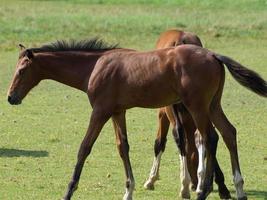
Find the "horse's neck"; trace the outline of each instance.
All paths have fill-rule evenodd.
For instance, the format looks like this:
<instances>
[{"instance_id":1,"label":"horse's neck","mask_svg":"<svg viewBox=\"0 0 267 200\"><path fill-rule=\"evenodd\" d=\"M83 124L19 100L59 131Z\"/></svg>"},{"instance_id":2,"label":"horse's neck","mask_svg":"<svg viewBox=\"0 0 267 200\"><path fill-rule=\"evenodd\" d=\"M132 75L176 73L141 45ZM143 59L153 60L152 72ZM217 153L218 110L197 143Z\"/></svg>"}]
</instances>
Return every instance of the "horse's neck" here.
<instances>
[{"instance_id":1,"label":"horse's neck","mask_svg":"<svg viewBox=\"0 0 267 200\"><path fill-rule=\"evenodd\" d=\"M51 79L67 85L76 88L85 92L87 91L87 86L91 73L94 68L96 62L101 55L101 53L90 53L82 52L78 53L68 52L55 52L53 53L41 53L38 55L39 61L39 65L41 68L41 75L42 79Z\"/></svg>"}]
</instances>

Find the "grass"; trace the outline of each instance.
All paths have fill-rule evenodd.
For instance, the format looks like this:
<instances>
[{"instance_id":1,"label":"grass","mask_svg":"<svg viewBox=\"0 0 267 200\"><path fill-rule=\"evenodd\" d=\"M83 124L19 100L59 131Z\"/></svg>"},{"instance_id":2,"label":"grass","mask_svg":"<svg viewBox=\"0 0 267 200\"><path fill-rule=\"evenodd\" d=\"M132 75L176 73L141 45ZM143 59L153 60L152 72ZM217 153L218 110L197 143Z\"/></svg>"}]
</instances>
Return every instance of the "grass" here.
<instances>
[{"instance_id":1,"label":"grass","mask_svg":"<svg viewBox=\"0 0 267 200\"><path fill-rule=\"evenodd\" d=\"M178 27L198 34L206 47L223 54L230 56L259 73L267 80L266 56L267 48L267 0L240 0L236 1L224 0L216 1L206 0L202 1L170 0L165 4L158 0L153 1L136 0L132 1L98 0L87 1L83 0L55 1L14 1L1 0L0 5L0 130L1 135L0 146L0 199L10 200L17 199L60 199L64 194L76 160L77 151L87 127L91 110L86 95L69 87L50 81L44 81L28 95L21 106L13 107L6 103L6 93L18 56L17 44L22 42L25 46L32 47L59 39L82 39L98 35L111 43L119 43L123 47L145 50L153 49L157 38L161 32L169 28ZM255 95L238 85L227 72L223 101L224 111L238 130L238 143L241 167L245 182L245 189L250 199L262 200L267 198L267 163L266 159L267 105L266 100ZM179 179L178 152L170 135L162 161L161 178L154 191L145 191L142 186L149 172L153 157L153 143L157 127L156 110L135 108L128 111L127 121L131 150L130 154L136 181L135 199L156 200L177 199L180 183ZM121 199L124 191L124 175L122 163L117 152L113 128L108 121L95 145L91 155L87 160L78 189L73 199ZM218 158L224 172L227 185L235 197L228 151L220 138ZM208 199L219 199L216 191L210 195Z\"/></svg>"}]
</instances>

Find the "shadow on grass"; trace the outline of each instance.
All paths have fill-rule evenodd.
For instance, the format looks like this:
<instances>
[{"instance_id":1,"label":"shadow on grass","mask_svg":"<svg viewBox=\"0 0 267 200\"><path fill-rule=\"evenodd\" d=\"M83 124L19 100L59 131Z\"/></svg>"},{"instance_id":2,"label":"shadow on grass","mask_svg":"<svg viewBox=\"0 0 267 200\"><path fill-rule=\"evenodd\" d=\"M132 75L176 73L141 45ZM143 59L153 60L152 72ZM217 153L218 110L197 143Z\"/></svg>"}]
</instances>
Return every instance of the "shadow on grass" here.
<instances>
[{"instance_id":1,"label":"shadow on grass","mask_svg":"<svg viewBox=\"0 0 267 200\"><path fill-rule=\"evenodd\" d=\"M252 197L254 197L253 200L254 198L258 199L267 200L267 191L255 190L246 190L244 191L248 198L248 199L252 199ZM236 197L236 192L234 190L230 190L231 195L233 200L237 200ZM218 192L218 190L214 190L213 192Z\"/></svg>"},{"instance_id":2,"label":"shadow on grass","mask_svg":"<svg viewBox=\"0 0 267 200\"><path fill-rule=\"evenodd\" d=\"M0 157L46 157L50 154L46 151L42 151L30 150L28 150L12 149L2 148L0 148Z\"/></svg>"}]
</instances>

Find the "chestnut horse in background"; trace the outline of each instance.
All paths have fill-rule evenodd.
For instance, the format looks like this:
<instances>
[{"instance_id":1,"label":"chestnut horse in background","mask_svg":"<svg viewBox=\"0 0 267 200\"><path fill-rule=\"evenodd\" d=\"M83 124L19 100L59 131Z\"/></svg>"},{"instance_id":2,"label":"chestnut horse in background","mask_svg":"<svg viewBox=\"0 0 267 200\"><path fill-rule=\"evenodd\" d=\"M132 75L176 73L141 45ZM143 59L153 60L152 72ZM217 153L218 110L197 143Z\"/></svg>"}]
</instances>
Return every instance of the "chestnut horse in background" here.
<instances>
[{"instance_id":1,"label":"chestnut horse in background","mask_svg":"<svg viewBox=\"0 0 267 200\"><path fill-rule=\"evenodd\" d=\"M77 188L84 163L89 154L105 123L111 118L114 126L117 146L124 165L126 177L126 190L123 200L132 200L135 184L129 156L129 148L125 118L126 110L134 107L153 108L158 108L182 102L191 115L197 128L200 133L205 145L207 158L206 171L203 190L198 197L198 200L206 199L212 188L214 168L218 137L212 124L213 123L220 132L230 152L234 182L237 192L238 200L246 199L243 189L243 179L241 175L237 152L236 131L224 114L220 104L225 77L224 63L232 75L240 84L262 96L267 97L267 83L257 74L228 57L214 53L208 50L195 45L181 45L176 47L147 52L142 52L126 49L117 49L113 46L109 46L98 40L85 41L68 43L60 41L39 48L25 49L20 53L13 79L8 91L8 100L10 104L15 105L20 104L29 91L43 79L51 79L78 89L84 92L88 95L92 110L88 129L79 149L76 165L64 199L69 200Z\"/></svg>"},{"instance_id":2,"label":"chestnut horse in background","mask_svg":"<svg viewBox=\"0 0 267 200\"><path fill-rule=\"evenodd\" d=\"M190 199L190 194L189 185L191 179L191 187L199 194L202 190L205 172L204 157L205 159L205 148L201 138L200 133L196 131L196 127L192 118L189 113L183 105L179 103L176 107L179 119L178 129L180 136L178 135L176 131L173 131L173 136L178 147L180 146L181 138L183 138L183 130L184 132L186 148L185 151L185 157L182 153L180 156L180 169L181 187L180 196L185 199ZM173 116L172 107L170 106L159 109L158 118L159 125L157 135L154 146L154 150L155 156L148 180L145 182L144 187L147 189L154 189L154 184L159 178L159 171L161 156L165 149L170 121L173 127L176 127L175 120L175 116ZM156 44L156 49L160 49L178 46L184 44L194 44L202 47L201 41L196 34L175 29L170 29L160 34L160 36ZM230 199L231 197L229 191L224 183L224 176L216 160L215 169L215 181L218 185L219 194L221 199Z\"/></svg>"}]
</instances>

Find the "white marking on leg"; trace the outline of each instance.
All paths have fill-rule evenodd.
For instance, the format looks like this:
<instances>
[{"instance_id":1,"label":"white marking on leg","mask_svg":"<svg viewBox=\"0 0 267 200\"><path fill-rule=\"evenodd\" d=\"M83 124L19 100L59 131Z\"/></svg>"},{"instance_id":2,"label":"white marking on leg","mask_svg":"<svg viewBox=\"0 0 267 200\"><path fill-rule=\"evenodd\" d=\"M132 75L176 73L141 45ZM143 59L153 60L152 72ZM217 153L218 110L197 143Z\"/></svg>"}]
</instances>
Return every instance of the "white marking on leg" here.
<instances>
[{"instance_id":1,"label":"white marking on leg","mask_svg":"<svg viewBox=\"0 0 267 200\"><path fill-rule=\"evenodd\" d=\"M198 179L198 183L196 191L197 193L201 193L203 189L204 180L205 176L206 169L205 162L205 147L203 143L204 142L199 142L201 143L197 144L197 147L199 158L198 168L197 173Z\"/></svg>"},{"instance_id":2,"label":"white marking on leg","mask_svg":"<svg viewBox=\"0 0 267 200\"><path fill-rule=\"evenodd\" d=\"M135 183L134 179L130 180L128 182L128 187L126 187L126 190L124 195L123 200L132 200L133 192L135 187Z\"/></svg>"},{"instance_id":3,"label":"white marking on leg","mask_svg":"<svg viewBox=\"0 0 267 200\"><path fill-rule=\"evenodd\" d=\"M187 164L187 160L185 156L181 156L180 154L180 175L181 185L181 189L180 194L183 199L190 199L190 191L189 187L191 180L188 170Z\"/></svg>"},{"instance_id":4,"label":"white marking on leg","mask_svg":"<svg viewBox=\"0 0 267 200\"><path fill-rule=\"evenodd\" d=\"M236 188L237 197L238 199L242 198L246 196L243 190L243 186L244 182L242 177L239 171L237 170L235 170L233 180L234 183Z\"/></svg>"},{"instance_id":5,"label":"white marking on leg","mask_svg":"<svg viewBox=\"0 0 267 200\"><path fill-rule=\"evenodd\" d=\"M159 153L154 159L152 167L150 173L148 180L145 182L144 186L146 189L153 190L154 188L154 184L159 178L159 171L160 163L162 152L161 150Z\"/></svg>"}]
</instances>

